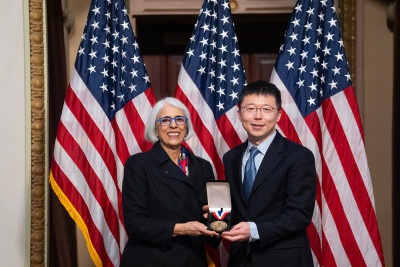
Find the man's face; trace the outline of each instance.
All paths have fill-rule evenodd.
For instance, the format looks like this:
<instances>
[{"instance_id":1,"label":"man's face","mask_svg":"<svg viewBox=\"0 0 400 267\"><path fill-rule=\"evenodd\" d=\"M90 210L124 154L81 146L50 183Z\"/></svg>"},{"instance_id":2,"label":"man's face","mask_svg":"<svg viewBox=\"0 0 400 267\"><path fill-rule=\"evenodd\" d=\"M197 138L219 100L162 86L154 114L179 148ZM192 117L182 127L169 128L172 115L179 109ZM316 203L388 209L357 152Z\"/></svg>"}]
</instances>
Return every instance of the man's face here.
<instances>
[{"instance_id":1,"label":"man's face","mask_svg":"<svg viewBox=\"0 0 400 267\"><path fill-rule=\"evenodd\" d=\"M281 115L281 111L278 111L277 108L275 97L271 95L262 95L252 94L244 97L243 101L240 108L238 112L239 118L242 124L248 135L249 141L254 145L258 145L261 143L274 133L276 124L280 119Z\"/></svg>"}]
</instances>

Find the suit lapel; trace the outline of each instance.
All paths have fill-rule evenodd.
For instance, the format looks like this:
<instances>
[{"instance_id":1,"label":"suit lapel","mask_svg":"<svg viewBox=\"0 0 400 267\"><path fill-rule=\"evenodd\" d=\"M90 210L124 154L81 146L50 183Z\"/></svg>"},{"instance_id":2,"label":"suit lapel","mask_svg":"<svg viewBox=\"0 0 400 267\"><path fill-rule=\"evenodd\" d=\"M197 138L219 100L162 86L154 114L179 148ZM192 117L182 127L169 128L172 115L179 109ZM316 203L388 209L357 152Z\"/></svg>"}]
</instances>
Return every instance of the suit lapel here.
<instances>
[{"instance_id":1,"label":"suit lapel","mask_svg":"<svg viewBox=\"0 0 400 267\"><path fill-rule=\"evenodd\" d=\"M279 163L283 158L281 154L284 148L283 147L283 138L278 131L273 141L268 149L266 154L264 157L258 170L252 187L251 194L255 191L260 184L266 180L270 176L272 171Z\"/></svg>"},{"instance_id":2,"label":"suit lapel","mask_svg":"<svg viewBox=\"0 0 400 267\"><path fill-rule=\"evenodd\" d=\"M151 148L152 157L159 167L164 177L181 181L188 184L193 185L191 181L190 177L187 177L180 168L176 164L171 161L168 155L162 147L159 142L155 144L154 145L152 149ZM191 169L190 171L191 166L191 162L189 162L189 174L190 176Z\"/></svg>"},{"instance_id":3,"label":"suit lapel","mask_svg":"<svg viewBox=\"0 0 400 267\"><path fill-rule=\"evenodd\" d=\"M233 180L239 194L240 194L242 201L244 205L247 205L244 194L243 190L242 181L242 161L244 153L247 147L248 142L244 142L246 143L243 143L235 156L232 161L232 175L235 177L232 177Z\"/></svg>"}]
</instances>

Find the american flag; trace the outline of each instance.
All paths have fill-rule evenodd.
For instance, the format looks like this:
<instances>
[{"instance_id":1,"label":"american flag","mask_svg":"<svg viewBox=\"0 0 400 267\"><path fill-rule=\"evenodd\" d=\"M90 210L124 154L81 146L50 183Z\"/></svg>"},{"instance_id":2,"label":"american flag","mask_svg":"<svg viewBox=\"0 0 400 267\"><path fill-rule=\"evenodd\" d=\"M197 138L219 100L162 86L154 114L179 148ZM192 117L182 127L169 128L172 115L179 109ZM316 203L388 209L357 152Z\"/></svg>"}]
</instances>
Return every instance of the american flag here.
<instances>
[{"instance_id":1,"label":"american flag","mask_svg":"<svg viewBox=\"0 0 400 267\"><path fill-rule=\"evenodd\" d=\"M307 230L313 253L315 266L384 266L384 261L380 237L377 224L372 186L365 150L363 132L360 116L352 84L333 0L299 0L295 6L270 81L277 85L282 93L282 116L279 123L280 131L288 138L302 144L312 150L316 159L318 182L317 195L312 223Z\"/></svg>"},{"instance_id":2,"label":"american flag","mask_svg":"<svg viewBox=\"0 0 400 267\"><path fill-rule=\"evenodd\" d=\"M53 158L51 166L50 183L61 202L75 221L85 237L90 255L96 266L119 266L120 257L128 238L124 228L121 200L123 169L126 160L131 154L148 150L152 145L143 139L145 121L156 100L140 54L123 0L92 0L86 24L70 80L57 133Z\"/></svg>"},{"instance_id":3,"label":"american flag","mask_svg":"<svg viewBox=\"0 0 400 267\"><path fill-rule=\"evenodd\" d=\"M212 163L217 179L224 180L222 156L230 149L246 140L247 136L237 117L237 106L238 98L243 86L246 82L233 22L231 16L229 0L205 0L202 7L188 44L180 71L176 91L176 97L182 101L188 108L190 112L194 129L196 134L186 143L195 154L208 160ZM218 256L210 256L218 267L220 263ZM221 246L222 255L227 255L225 246ZM226 256L221 262L226 262Z\"/></svg>"}]
</instances>

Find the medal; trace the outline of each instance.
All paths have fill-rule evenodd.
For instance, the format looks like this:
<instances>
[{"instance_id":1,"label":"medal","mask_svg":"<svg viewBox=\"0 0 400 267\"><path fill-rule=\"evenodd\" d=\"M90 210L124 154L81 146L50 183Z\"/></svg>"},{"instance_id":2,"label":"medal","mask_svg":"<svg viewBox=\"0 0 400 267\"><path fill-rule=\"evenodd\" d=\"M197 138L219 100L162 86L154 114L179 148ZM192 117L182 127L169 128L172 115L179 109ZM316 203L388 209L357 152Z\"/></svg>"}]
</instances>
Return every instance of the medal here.
<instances>
[{"instance_id":1,"label":"medal","mask_svg":"<svg viewBox=\"0 0 400 267\"><path fill-rule=\"evenodd\" d=\"M210 224L210 228L216 231L216 232L220 232L227 228L227 223L226 223L223 221L215 221Z\"/></svg>"}]
</instances>

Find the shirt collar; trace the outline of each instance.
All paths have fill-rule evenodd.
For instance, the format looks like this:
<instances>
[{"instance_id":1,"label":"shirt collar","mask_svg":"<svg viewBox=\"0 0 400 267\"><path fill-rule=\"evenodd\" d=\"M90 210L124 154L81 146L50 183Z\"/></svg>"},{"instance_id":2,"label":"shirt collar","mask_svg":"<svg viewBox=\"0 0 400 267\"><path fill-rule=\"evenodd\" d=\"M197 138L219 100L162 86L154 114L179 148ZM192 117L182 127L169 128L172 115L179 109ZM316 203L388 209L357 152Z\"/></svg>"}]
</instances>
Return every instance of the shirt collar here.
<instances>
[{"instance_id":1,"label":"shirt collar","mask_svg":"<svg viewBox=\"0 0 400 267\"><path fill-rule=\"evenodd\" d=\"M261 154L265 155L274 138L276 135L276 131L275 129L274 133L260 144L257 147L261 153ZM248 141L248 145L245 152L247 154L253 145L249 142Z\"/></svg>"}]
</instances>

